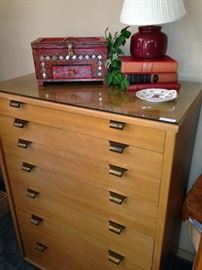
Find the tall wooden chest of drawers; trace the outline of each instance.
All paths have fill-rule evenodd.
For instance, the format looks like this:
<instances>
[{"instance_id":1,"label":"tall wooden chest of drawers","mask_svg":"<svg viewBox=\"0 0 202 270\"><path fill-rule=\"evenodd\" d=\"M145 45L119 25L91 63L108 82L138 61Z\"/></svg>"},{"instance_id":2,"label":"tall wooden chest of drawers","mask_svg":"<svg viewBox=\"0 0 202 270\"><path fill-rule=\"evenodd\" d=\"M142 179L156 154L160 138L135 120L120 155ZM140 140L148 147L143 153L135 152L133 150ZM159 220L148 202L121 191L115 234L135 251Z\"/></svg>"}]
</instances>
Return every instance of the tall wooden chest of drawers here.
<instances>
[{"instance_id":1,"label":"tall wooden chest of drawers","mask_svg":"<svg viewBox=\"0 0 202 270\"><path fill-rule=\"evenodd\" d=\"M54 270L165 270L168 266L177 243L180 223L181 208L189 171L195 134L201 102L200 84L184 83L179 96L175 101L159 104L153 104L141 100L137 100L134 93L123 94L107 88L101 84L71 84L49 85L39 89L33 75L28 75L20 78L0 83L0 119L1 161L12 213L18 239L24 258L41 269Z\"/></svg>"}]
</instances>

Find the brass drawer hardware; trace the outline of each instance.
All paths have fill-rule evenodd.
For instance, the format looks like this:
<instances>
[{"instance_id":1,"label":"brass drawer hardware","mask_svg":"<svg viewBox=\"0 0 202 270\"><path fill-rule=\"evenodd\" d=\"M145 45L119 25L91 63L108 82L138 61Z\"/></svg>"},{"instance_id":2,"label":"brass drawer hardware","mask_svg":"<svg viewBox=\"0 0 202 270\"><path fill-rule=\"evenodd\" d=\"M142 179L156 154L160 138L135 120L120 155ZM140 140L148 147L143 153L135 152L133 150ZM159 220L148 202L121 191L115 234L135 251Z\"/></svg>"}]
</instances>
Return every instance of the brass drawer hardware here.
<instances>
[{"instance_id":1,"label":"brass drawer hardware","mask_svg":"<svg viewBox=\"0 0 202 270\"><path fill-rule=\"evenodd\" d=\"M123 130L125 125L125 123L117 121L111 120L110 119L109 127L112 128L120 130Z\"/></svg>"},{"instance_id":2,"label":"brass drawer hardware","mask_svg":"<svg viewBox=\"0 0 202 270\"><path fill-rule=\"evenodd\" d=\"M28 121L16 118L15 119L13 125L16 127L20 128L24 128L24 127L28 122Z\"/></svg>"},{"instance_id":3,"label":"brass drawer hardware","mask_svg":"<svg viewBox=\"0 0 202 270\"><path fill-rule=\"evenodd\" d=\"M109 174L111 174L118 177L122 177L125 171L126 173L127 169L125 168L124 168L110 164L109 165Z\"/></svg>"},{"instance_id":4,"label":"brass drawer hardware","mask_svg":"<svg viewBox=\"0 0 202 270\"><path fill-rule=\"evenodd\" d=\"M109 230L113 232L113 233L120 234L121 234L121 233L125 228L126 227L122 225L114 222L110 220L109 221Z\"/></svg>"},{"instance_id":5,"label":"brass drawer hardware","mask_svg":"<svg viewBox=\"0 0 202 270\"><path fill-rule=\"evenodd\" d=\"M111 201L118 204L122 204L123 202L127 197L123 195L110 191L109 190L110 195L110 199L109 197L110 201Z\"/></svg>"},{"instance_id":6,"label":"brass drawer hardware","mask_svg":"<svg viewBox=\"0 0 202 270\"><path fill-rule=\"evenodd\" d=\"M9 105L9 106L17 108L20 108L23 104L23 102L12 100L10 100Z\"/></svg>"},{"instance_id":7,"label":"brass drawer hardware","mask_svg":"<svg viewBox=\"0 0 202 270\"><path fill-rule=\"evenodd\" d=\"M34 199L38 197L40 193L34 190L28 188L26 194L27 197Z\"/></svg>"},{"instance_id":8,"label":"brass drawer hardware","mask_svg":"<svg viewBox=\"0 0 202 270\"><path fill-rule=\"evenodd\" d=\"M108 257L109 261L112 261L110 262L117 264L118 266L125 257L111 250L108 250Z\"/></svg>"},{"instance_id":9,"label":"brass drawer hardware","mask_svg":"<svg viewBox=\"0 0 202 270\"><path fill-rule=\"evenodd\" d=\"M109 150L117 153L123 153L124 149L127 147L128 147L128 145L120 143L115 142L113 141L109 141Z\"/></svg>"},{"instance_id":10,"label":"brass drawer hardware","mask_svg":"<svg viewBox=\"0 0 202 270\"><path fill-rule=\"evenodd\" d=\"M40 252L43 253L48 247L38 242L36 242L36 246L35 249Z\"/></svg>"},{"instance_id":11,"label":"brass drawer hardware","mask_svg":"<svg viewBox=\"0 0 202 270\"><path fill-rule=\"evenodd\" d=\"M18 147L23 148L27 148L32 142L22 139L19 138L17 144Z\"/></svg>"},{"instance_id":12,"label":"brass drawer hardware","mask_svg":"<svg viewBox=\"0 0 202 270\"><path fill-rule=\"evenodd\" d=\"M44 219L35 215L31 215L30 223L32 223L34 225L39 225L43 220Z\"/></svg>"},{"instance_id":13,"label":"brass drawer hardware","mask_svg":"<svg viewBox=\"0 0 202 270\"><path fill-rule=\"evenodd\" d=\"M31 172L32 170L33 169L37 166L34 165L29 163L23 162L22 165L21 170L23 170L27 172Z\"/></svg>"}]
</instances>

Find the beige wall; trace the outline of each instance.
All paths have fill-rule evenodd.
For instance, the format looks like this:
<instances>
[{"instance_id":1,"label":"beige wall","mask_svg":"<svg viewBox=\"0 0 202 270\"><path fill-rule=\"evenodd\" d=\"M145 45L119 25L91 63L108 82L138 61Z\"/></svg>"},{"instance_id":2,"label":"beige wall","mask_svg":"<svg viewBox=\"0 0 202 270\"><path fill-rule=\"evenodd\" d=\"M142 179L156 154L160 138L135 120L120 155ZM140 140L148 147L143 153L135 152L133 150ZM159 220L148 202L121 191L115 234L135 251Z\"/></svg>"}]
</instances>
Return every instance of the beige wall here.
<instances>
[{"instance_id":1,"label":"beige wall","mask_svg":"<svg viewBox=\"0 0 202 270\"><path fill-rule=\"evenodd\" d=\"M0 80L2 80L28 73L33 72L33 64L30 43L38 37L43 36L103 36L105 30L108 26L115 31L120 28L119 18L122 2L121 0L36 0L0 0L0 38L1 42L0 49Z\"/></svg>"},{"instance_id":2,"label":"beige wall","mask_svg":"<svg viewBox=\"0 0 202 270\"><path fill-rule=\"evenodd\" d=\"M99 36L104 35L104 31L108 27L114 32L124 26L119 21L119 17L123 0L24 0L0 0L0 81L26 74L34 71L30 42L41 36ZM188 80L193 80L202 82L202 0L185 0L185 4L187 11L187 16L180 21L163 26L163 30L168 34L169 42L168 51L169 55L177 59L179 63L179 70L180 78ZM189 182L189 187L199 174L202 173L202 133L202 115L201 115L198 128L194 153ZM180 248L193 252L192 246L187 236L185 229L183 227L180 242ZM126 54L128 51L128 43L125 48ZM136 27L130 29L134 31Z\"/></svg>"},{"instance_id":3,"label":"beige wall","mask_svg":"<svg viewBox=\"0 0 202 270\"><path fill-rule=\"evenodd\" d=\"M166 33L168 34L169 43L168 44L168 53L178 60L180 65L180 72L181 78L188 80L202 81L202 0L184 0L185 6L186 6L187 14L183 19L177 22L169 24L165 26Z\"/></svg>"},{"instance_id":4,"label":"beige wall","mask_svg":"<svg viewBox=\"0 0 202 270\"><path fill-rule=\"evenodd\" d=\"M119 21L119 16L122 4L122 0L0 0L0 81L28 73L34 72L30 42L40 36L97 36L104 35L104 31L108 26L114 32L123 26ZM168 34L169 41L168 48L168 53L179 61L180 68L179 71L181 77L187 79L192 79L198 81L202 81L202 6L202 0L185 0L186 9L188 13L186 17L180 21L169 24L163 26L163 30ZM128 43L124 51L128 52ZM134 31L136 27L130 29Z\"/></svg>"}]
</instances>

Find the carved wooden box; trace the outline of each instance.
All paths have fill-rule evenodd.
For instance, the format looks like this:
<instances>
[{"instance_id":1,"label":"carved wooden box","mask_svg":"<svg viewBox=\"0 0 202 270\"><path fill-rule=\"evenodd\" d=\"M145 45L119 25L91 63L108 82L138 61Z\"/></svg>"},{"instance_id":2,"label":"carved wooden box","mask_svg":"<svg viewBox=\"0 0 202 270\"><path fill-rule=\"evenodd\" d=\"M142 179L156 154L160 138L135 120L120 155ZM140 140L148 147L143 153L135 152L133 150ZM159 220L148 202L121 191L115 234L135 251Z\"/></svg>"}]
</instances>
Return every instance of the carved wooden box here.
<instances>
[{"instance_id":1,"label":"carved wooden box","mask_svg":"<svg viewBox=\"0 0 202 270\"><path fill-rule=\"evenodd\" d=\"M39 38L31 43L32 49L35 68L36 76L38 83L42 85L45 82L53 82L76 81L102 81L104 77L105 73L105 64L107 57L107 49L106 40L101 37L67 37L69 38L61 37L50 37L46 38Z\"/></svg>"}]
</instances>

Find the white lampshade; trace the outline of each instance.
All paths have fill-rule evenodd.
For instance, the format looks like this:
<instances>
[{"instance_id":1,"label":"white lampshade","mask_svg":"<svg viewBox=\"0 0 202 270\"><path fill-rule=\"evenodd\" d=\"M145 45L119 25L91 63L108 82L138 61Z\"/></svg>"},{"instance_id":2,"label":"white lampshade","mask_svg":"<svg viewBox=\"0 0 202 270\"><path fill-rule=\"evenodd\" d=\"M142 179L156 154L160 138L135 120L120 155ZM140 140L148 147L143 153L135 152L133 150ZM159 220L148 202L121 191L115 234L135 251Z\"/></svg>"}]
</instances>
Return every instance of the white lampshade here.
<instances>
[{"instance_id":1,"label":"white lampshade","mask_svg":"<svg viewBox=\"0 0 202 270\"><path fill-rule=\"evenodd\" d=\"M167 23L175 21L181 19L186 13L184 5L183 0L125 0L123 4L120 20L122 23L130 25L142 25L140 26L149 25L154 25Z\"/></svg>"}]
</instances>

